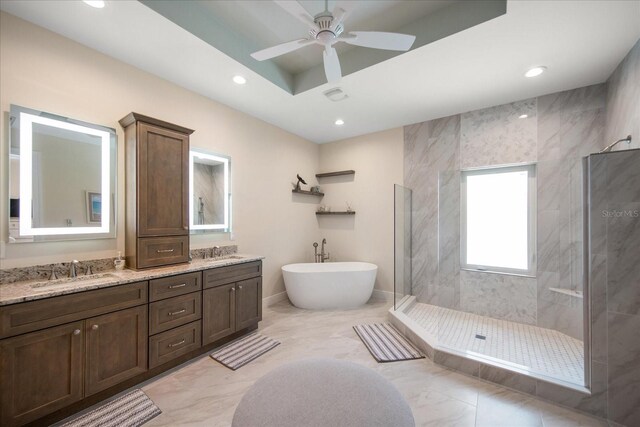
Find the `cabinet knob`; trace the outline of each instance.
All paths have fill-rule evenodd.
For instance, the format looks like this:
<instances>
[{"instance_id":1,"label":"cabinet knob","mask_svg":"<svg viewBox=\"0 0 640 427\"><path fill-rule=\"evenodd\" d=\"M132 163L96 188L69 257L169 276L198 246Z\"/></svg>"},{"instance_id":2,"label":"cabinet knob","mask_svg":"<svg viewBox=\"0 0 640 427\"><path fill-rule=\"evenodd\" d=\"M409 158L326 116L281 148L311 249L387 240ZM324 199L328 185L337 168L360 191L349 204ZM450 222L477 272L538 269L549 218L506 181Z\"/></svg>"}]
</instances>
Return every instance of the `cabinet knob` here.
<instances>
[{"instance_id":1,"label":"cabinet knob","mask_svg":"<svg viewBox=\"0 0 640 427\"><path fill-rule=\"evenodd\" d=\"M73 332L74 335L79 335L81 333L80 329L75 329Z\"/></svg>"},{"instance_id":2,"label":"cabinet knob","mask_svg":"<svg viewBox=\"0 0 640 427\"><path fill-rule=\"evenodd\" d=\"M231 292L235 292L236 288L235 290L235 287L232 287L231 290Z\"/></svg>"},{"instance_id":3,"label":"cabinet knob","mask_svg":"<svg viewBox=\"0 0 640 427\"><path fill-rule=\"evenodd\" d=\"M242 290L242 285L239 285L238 288L240 290Z\"/></svg>"},{"instance_id":4,"label":"cabinet knob","mask_svg":"<svg viewBox=\"0 0 640 427\"><path fill-rule=\"evenodd\" d=\"M94 325L93 324L91 328L92 330L96 330L100 327L96 324L95 324Z\"/></svg>"}]
</instances>

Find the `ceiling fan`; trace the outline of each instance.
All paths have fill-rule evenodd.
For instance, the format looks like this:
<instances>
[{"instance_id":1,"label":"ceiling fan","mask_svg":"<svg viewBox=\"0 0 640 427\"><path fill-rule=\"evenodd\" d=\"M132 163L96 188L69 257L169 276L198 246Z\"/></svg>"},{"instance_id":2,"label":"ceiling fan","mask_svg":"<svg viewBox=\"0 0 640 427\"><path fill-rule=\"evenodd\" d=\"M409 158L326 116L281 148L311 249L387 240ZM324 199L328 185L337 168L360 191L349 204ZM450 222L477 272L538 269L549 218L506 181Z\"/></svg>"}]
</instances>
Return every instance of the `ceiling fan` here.
<instances>
[{"instance_id":1,"label":"ceiling fan","mask_svg":"<svg viewBox=\"0 0 640 427\"><path fill-rule=\"evenodd\" d=\"M412 35L386 32L366 31L349 31L345 36L343 24L348 12L337 4L332 14L328 9L328 0L325 0L325 10L313 17L296 1L273 0L283 9L309 26L309 38L304 38L287 42L258 51L251 54L254 59L261 61L273 58L296 50L312 44L319 44L324 46L323 56L325 74L329 83L337 82L342 76L339 59L333 44L343 42L353 45L371 48L399 51L406 51L410 49L416 37Z\"/></svg>"}]
</instances>

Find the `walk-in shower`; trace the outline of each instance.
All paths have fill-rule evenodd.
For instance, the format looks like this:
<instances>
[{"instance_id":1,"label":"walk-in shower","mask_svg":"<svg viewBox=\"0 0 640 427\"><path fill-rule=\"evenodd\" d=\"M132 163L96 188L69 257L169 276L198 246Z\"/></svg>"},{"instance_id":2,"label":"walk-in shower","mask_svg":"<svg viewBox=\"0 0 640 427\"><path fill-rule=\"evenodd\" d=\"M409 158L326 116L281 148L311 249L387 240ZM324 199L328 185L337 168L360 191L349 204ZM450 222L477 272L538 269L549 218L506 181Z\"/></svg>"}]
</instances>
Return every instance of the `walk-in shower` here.
<instances>
[{"instance_id":1,"label":"walk-in shower","mask_svg":"<svg viewBox=\"0 0 640 427\"><path fill-rule=\"evenodd\" d=\"M529 202L522 201L535 232L528 234L534 257L533 270L520 274L469 268L465 264L465 219L472 208L466 201L465 169L434 168L423 172L416 189L395 185L395 299L391 317L436 360L457 356L518 373L528 377L588 392L592 378L592 357L606 347L606 335L598 325L614 303L624 307L626 291L637 285L638 250L640 241L640 149L598 153L564 162L565 170L550 171L549 167L563 164L542 161L527 164L523 169L542 179L528 184ZM482 173L500 173L500 167L485 168ZM546 180L553 171L556 179L552 185ZM500 221L494 221L493 227L500 227ZM490 251L492 241L485 246Z\"/></svg>"}]
</instances>

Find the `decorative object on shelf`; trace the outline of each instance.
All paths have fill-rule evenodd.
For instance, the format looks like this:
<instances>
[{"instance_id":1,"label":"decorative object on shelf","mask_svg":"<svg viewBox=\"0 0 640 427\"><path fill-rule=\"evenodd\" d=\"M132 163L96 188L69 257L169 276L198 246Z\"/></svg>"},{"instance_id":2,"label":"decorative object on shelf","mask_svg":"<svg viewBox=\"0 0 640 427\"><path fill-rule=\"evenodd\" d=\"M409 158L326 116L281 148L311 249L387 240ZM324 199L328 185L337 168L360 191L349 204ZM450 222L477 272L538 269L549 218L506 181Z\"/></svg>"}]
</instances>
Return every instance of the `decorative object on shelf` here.
<instances>
[{"instance_id":1,"label":"decorative object on shelf","mask_svg":"<svg viewBox=\"0 0 640 427\"><path fill-rule=\"evenodd\" d=\"M318 185L311 187L310 191L313 193L320 193L321 191L321 190L320 186L316 186Z\"/></svg>"},{"instance_id":2,"label":"decorative object on shelf","mask_svg":"<svg viewBox=\"0 0 640 427\"><path fill-rule=\"evenodd\" d=\"M316 174L316 177L319 178L331 177L335 176L350 175L355 174L355 170L345 170L343 171L330 172L324 173Z\"/></svg>"},{"instance_id":3,"label":"decorative object on shelf","mask_svg":"<svg viewBox=\"0 0 640 427\"><path fill-rule=\"evenodd\" d=\"M321 213L326 211L326 206L324 205L319 205L316 212Z\"/></svg>"},{"instance_id":4,"label":"decorative object on shelf","mask_svg":"<svg viewBox=\"0 0 640 427\"><path fill-rule=\"evenodd\" d=\"M349 212L353 212L354 211L350 203L350 202L346 201L348 202L345 202L347 206L347 210L345 211Z\"/></svg>"},{"instance_id":5,"label":"decorative object on shelf","mask_svg":"<svg viewBox=\"0 0 640 427\"><path fill-rule=\"evenodd\" d=\"M301 190L300 185L300 183L307 185L306 181L298 174L297 173L297 177L298 181L297 181L295 189L299 191Z\"/></svg>"}]
</instances>

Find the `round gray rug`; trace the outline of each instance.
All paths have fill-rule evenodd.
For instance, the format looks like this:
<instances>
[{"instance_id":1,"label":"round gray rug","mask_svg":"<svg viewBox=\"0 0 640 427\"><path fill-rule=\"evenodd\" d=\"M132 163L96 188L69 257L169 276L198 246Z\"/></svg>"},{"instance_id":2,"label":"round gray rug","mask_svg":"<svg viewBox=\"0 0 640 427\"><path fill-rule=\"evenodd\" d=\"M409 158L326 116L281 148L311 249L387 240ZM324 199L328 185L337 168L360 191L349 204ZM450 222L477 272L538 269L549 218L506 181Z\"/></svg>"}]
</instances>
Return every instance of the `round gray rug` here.
<instances>
[{"instance_id":1,"label":"round gray rug","mask_svg":"<svg viewBox=\"0 0 640 427\"><path fill-rule=\"evenodd\" d=\"M411 427L415 426L412 413L408 404L392 383L371 369L351 362L332 359L309 359L288 364L276 369L259 379L242 398L235 412L232 423L232 427L293 427L360 426Z\"/></svg>"}]
</instances>

